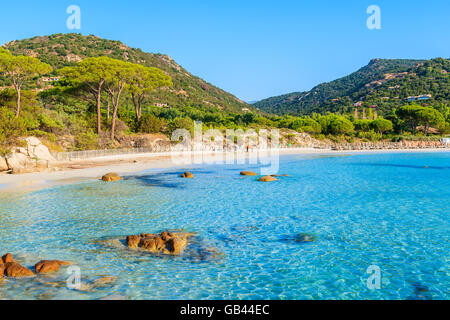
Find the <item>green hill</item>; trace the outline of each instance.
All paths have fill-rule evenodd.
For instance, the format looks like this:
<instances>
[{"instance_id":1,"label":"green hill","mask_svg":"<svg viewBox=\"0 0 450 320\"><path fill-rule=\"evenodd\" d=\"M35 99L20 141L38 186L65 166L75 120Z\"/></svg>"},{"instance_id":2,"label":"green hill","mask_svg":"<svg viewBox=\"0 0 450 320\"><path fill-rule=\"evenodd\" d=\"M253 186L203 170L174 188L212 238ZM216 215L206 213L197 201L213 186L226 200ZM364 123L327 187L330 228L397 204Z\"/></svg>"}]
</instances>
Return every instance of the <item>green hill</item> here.
<instances>
[{"instance_id":1,"label":"green hill","mask_svg":"<svg viewBox=\"0 0 450 320\"><path fill-rule=\"evenodd\" d=\"M408 103L409 96L431 95L431 99L427 100L427 104L443 103L447 104L450 99L450 64L449 60L439 58L427 61L423 60L402 60L374 59L366 66L348 76L331 82L318 85L310 91L293 93L265 99L253 105L264 111L277 114L307 115L312 113L341 112L351 112L356 107L364 108L376 105L378 110L382 113Z\"/></svg>"},{"instance_id":2,"label":"green hill","mask_svg":"<svg viewBox=\"0 0 450 320\"><path fill-rule=\"evenodd\" d=\"M2 46L16 55L27 55L35 57L57 69L66 66L72 65L81 60L90 57L107 56L113 58L141 64L162 69L170 75L174 83L174 87L168 90L161 90L154 93L150 99L152 103L173 106L184 106L188 105L193 107L218 109L233 112L241 112L244 108L254 109L250 106L232 95L193 75L176 63L171 57L161 54L147 53L139 49L131 48L119 41L105 40L92 35L88 36L77 34L57 34L48 36L41 36L23 40L13 41ZM0 81L0 86L5 85L4 81Z\"/></svg>"}]
</instances>

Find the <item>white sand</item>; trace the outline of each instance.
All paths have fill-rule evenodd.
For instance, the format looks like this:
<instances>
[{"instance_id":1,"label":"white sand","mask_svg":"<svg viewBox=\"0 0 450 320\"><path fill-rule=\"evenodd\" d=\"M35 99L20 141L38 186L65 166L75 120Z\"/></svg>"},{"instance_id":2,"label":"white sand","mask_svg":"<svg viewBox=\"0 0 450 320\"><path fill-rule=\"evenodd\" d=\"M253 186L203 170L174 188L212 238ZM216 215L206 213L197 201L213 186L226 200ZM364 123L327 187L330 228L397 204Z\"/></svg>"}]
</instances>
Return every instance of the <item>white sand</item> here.
<instances>
[{"instance_id":1,"label":"white sand","mask_svg":"<svg viewBox=\"0 0 450 320\"><path fill-rule=\"evenodd\" d=\"M70 166L75 167L79 166L82 169L64 169L60 171L42 172L18 175L0 174L0 192L27 192L58 185L67 184L88 180L96 180L101 178L105 174L111 172L115 172L122 176L125 176L151 169L186 168L203 164L220 163L224 163L225 157L237 156L233 153L210 153L193 152L189 153L166 153L125 155L113 156L75 161L70 162ZM450 149L425 149L403 150L378 150L356 151L335 151L324 149L306 149L283 149L277 150L279 155L294 154L304 155L313 154L321 155L346 154L358 154L403 153L449 152ZM248 154L240 154L241 159L246 159L246 164L242 165L244 171L249 158L254 159L258 157L258 152L252 152ZM183 164L179 162L181 155L193 158L197 161ZM263 152L259 157L266 157L270 155ZM277 156L276 153L269 156Z\"/></svg>"}]
</instances>

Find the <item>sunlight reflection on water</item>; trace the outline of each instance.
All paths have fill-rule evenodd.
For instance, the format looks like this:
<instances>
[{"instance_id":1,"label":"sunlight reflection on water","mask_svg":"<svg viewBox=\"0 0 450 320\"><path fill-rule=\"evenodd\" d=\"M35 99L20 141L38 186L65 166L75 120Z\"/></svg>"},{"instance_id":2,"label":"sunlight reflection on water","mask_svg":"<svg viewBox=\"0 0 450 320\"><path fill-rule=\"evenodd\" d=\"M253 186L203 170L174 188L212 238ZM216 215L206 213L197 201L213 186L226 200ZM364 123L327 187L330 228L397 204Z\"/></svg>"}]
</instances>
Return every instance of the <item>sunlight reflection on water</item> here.
<instances>
[{"instance_id":1,"label":"sunlight reflection on water","mask_svg":"<svg viewBox=\"0 0 450 320\"><path fill-rule=\"evenodd\" d=\"M29 267L41 259L57 259L73 261L81 268L83 282L90 283L101 276L116 276L116 282L87 291L68 290L65 285L67 275L62 271L56 274L31 280L5 280L0 283L0 298L53 299L57 298L98 299L114 293L132 299L448 299L449 241L450 183L449 154L380 154L331 157L282 156L280 174L289 174L273 183L258 183L256 177L240 177L240 170L254 170L257 166L212 166L185 168L195 173L195 180L180 179L178 170L154 170L127 177L122 181L108 184L98 181L82 182L0 199L0 253L13 252L20 262ZM124 249L123 244L126 235L159 232L166 229L181 230L198 233L191 247L180 257L159 257ZM381 290L370 290L367 286L367 268L372 265L380 266L383 278ZM445 170L423 170L425 166Z\"/></svg>"}]
</instances>

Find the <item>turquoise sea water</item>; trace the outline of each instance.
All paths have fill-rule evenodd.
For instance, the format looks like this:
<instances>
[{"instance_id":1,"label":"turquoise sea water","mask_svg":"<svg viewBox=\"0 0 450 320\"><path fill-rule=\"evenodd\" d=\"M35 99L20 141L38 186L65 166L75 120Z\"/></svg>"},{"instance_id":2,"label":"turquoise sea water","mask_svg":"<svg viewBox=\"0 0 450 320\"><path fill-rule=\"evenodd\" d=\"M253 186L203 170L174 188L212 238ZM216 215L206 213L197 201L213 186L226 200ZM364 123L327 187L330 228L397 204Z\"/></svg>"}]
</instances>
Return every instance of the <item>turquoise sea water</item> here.
<instances>
[{"instance_id":1,"label":"turquoise sea water","mask_svg":"<svg viewBox=\"0 0 450 320\"><path fill-rule=\"evenodd\" d=\"M239 172L244 169L257 170L255 166L216 165L191 168L196 177L192 180L181 179L177 170L154 170L127 177L124 181L113 183L90 181L19 195L0 193L0 253L12 252L22 264L30 267L41 259L58 259L74 261L80 268L83 283L89 283L102 276L117 276L117 282L83 291L70 290L64 285L68 276L63 268L59 273L26 280L0 280L0 299L97 299L113 294L129 299L449 299L450 170L450 153L429 154L389 154L340 156L292 155L281 157L280 173L290 175L272 183L258 183L254 177L240 177ZM118 241L131 234L159 232L166 229L183 230L198 233L182 257L159 257L122 248ZM381 273L381 289L369 289L367 283L369 266L379 266ZM294 240L299 233L312 233L316 238L316 242L304 243Z\"/></svg>"}]
</instances>

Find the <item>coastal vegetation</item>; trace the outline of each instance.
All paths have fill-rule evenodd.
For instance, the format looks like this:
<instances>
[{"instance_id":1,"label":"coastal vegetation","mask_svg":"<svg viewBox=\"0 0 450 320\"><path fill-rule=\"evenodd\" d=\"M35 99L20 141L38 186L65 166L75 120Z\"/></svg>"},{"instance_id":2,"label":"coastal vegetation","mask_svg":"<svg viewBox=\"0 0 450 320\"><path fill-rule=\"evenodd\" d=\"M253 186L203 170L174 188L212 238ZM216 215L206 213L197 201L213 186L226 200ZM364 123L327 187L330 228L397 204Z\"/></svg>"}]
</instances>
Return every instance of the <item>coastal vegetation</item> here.
<instances>
[{"instance_id":1,"label":"coastal vegetation","mask_svg":"<svg viewBox=\"0 0 450 320\"><path fill-rule=\"evenodd\" d=\"M341 142L417 139L436 139L450 132L449 79L449 61L444 59L425 61L403 60L375 60L367 67L350 76L316 88L309 96L323 97L308 102L318 107L303 109L304 98L297 100L295 109L271 109L260 103L255 105L265 110L259 110L190 74L167 56L145 53L138 49L132 49L119 42L100 39L96 37L68 34L36 38L8 43L0 51L0 152L5 155L11 146L20 144L18 138L24 136L36 136L52 151L121 148L121 137L143 134L170 134L179 127L193 132L193 121L202 121L204 129L241 129L284 128L300 133L306 133L317 139ZM431 91L431 99L416 101L403 97ZM386 90L401 98L382 102L379 97L387 94ZM375 84L380 77L385 80ZM361 102L354 104L355 99Z\"/></svg>"}]
</instances>

